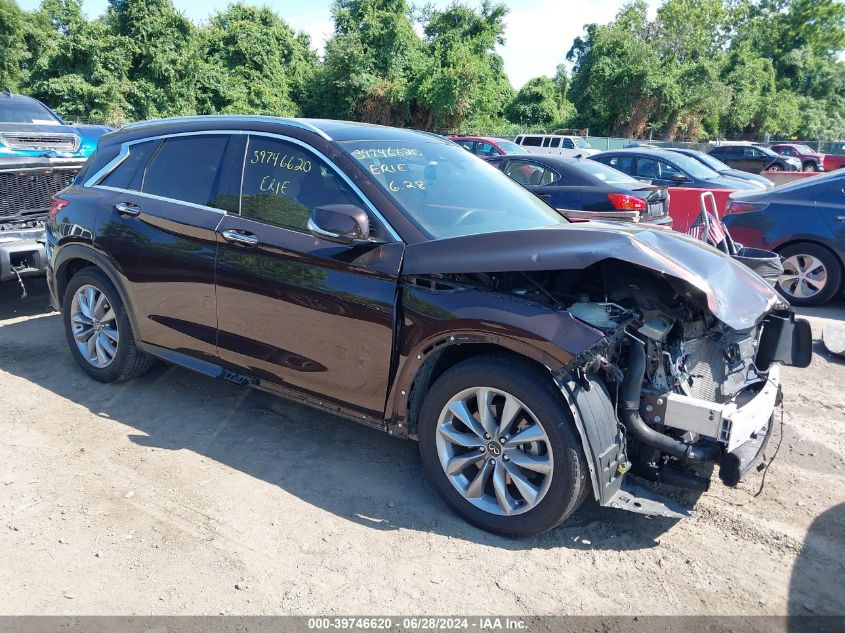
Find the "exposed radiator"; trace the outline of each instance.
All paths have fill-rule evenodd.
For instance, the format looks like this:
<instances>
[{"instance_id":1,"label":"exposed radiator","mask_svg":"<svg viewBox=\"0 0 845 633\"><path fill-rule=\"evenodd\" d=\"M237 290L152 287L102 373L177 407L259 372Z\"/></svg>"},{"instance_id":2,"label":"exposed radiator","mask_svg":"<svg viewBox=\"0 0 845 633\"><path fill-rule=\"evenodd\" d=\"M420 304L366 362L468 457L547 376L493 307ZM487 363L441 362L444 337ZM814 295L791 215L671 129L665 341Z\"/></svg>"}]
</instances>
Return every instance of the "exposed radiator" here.
<instances>
[{"instance_id":1,"label":"exposed radiator","mask_svg":"<svg viewBox=\"0 0 845 633\"><path fill-rule=\"evenodd\" d=\"M721 385L725 382L727 371L727 363L724 353L722 344L710 338L702 338L686 341L684 347L685 353L689 355L686 360L686 368L692 383L687 382L686 386L690 396L718 403L723 403L729 399L721 393Z\"/></svg>"}]
</instances>

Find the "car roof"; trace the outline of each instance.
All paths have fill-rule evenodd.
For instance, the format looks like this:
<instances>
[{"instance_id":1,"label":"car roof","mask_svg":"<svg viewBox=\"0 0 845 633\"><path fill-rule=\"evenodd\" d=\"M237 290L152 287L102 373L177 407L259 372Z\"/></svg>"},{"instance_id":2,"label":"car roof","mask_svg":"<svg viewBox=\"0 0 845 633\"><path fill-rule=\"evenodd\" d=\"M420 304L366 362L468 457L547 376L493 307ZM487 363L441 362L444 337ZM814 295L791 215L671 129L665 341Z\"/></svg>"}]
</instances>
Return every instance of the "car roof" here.
<instances>
[{"instance_id":1,"label":"car roof","mask_svg":"<svg viewBox=\"0 0 845 633\"><path fill-rule=\"evenodd\" d=\"M473 140L490 142L494 143L507 142L511 142L506 139L497 137L476 136L460 135L453 135L448 137L451 140Z\"/></svg>"},{"instance_id":2,"label":"car roof","mask_svg":"<svg viewBox=\"0 0 845 633\"><path fill-rule=\"evenodd\" d=\"M615 150L610 150L601 152L595 156L607 155L611 154L618 155L630 155L634 156L639 155L663 158L669 160L673 159L677 153L664 149L655 149L638 147L636 148L626 148Z\"/></svg>"},{"instance_id":3,"label":"car roof","mask_svg":"<svg viewBox=\"0 0 845 633\"><path fill-rule=\"evenodd\" d=\"M533 162L545 164L552 166L566 166L586 159L572 157L550 156L539 154L517 154L515 155L507 155L492 157L488 159L492 162L497 162L503 160L508 160L522 162Z\"/></svg>"},{"instance_id":4,"label":"car roof","mask_svg":"<svg viewBox=\"0 0 845 633\"><path fill-rule=\"evenodd\" d=\"M349 141L434 142L449 143L444 137L428 132L363 123L325 119L288 118L258 115L200 115L149 120L129 124L109 136L112 141L125 136L137 137L141 131L162 134L170 134L177 133L185 128L195 131L202 128L202 123L207 123L209 129L226 128L259 124L263 127L275 125L294 127L315 133L327 140L342 142Z\"/></svg>"},{"instance_id":5,"label":"car roof","mask_svg":"<svg viewBox=\"0 0 845 633\"><path fill-rule=\"evenodd\" d=\"M0 92L0 102L29 102L38 104L43 106L44 104L38 100L29 96L12 93L7 89Z\"/></svg>"}]
</instances>

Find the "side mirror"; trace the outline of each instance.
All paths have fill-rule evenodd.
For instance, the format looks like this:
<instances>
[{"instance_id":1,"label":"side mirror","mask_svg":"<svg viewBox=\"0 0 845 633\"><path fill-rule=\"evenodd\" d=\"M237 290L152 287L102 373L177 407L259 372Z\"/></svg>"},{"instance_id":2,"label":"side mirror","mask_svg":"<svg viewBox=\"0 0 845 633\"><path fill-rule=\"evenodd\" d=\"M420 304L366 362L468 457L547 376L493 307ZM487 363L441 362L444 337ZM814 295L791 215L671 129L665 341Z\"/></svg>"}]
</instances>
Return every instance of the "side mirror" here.
<instances>
[{"instance_id":1,"label":"side mirror","mask_svg":"<svg viewBox=\"0 0 845 633\"><path fill-rule=\"evenodd\" d=\"M315 236L327 240L343 244L349 244L357 240L367 240L369 236L369 219L365 211L355 205L341 204L333 204L314 208L308 221L307 228Z\"/></svg>"},{"instance_id":2,"label":"side mirror","mask_svg":"<svg viewBox=\"0 0 845 633\"><path fill-rule=\"evenodd\" d=\"M671 180L674 182L682 183L689 182L689 178L683 174L678 173L680 174L676 174L672 175Z\"/></svg>"}]
</instances>

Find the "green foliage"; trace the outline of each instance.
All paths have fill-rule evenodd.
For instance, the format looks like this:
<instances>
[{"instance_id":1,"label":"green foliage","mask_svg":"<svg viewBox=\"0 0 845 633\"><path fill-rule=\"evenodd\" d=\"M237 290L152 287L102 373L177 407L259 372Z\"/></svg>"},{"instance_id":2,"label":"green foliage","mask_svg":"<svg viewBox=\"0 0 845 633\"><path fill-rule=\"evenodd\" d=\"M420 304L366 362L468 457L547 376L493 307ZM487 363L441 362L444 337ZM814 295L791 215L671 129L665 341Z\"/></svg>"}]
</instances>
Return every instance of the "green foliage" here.
<instances>
[{"instance_id":1,"label":"green foliage","mask_svg":"<svg viewBox=\"0 0 845 633\"><path fill-rule=\"evenodd\" d=\"M495 45L503 43L504 21L507 11L505 5L492 3L485 0L477 12L465 5L456 3L441 12L429 8L425 14L426 62L418 78L415 93L417 104L417 122L426 127L446 131L456 131L501 119L505 108L513 96L513 90L504 72L502 59L494 50Z\"/></svg>"},{"instance_id":2,"label":"green foliage","mask_svg":"<svg viewBox=\"0 0 845 633\"><path fill-rule=\"evenodd\" d=\"M24 42L25 26L24 16L17 5L13 0L0 0L0 52L0 90L6 88L17 89L21 79L23 67L29 56Z\"/></svg>"},{"instance_id":3,"label":"green foliage","mask_svg":"<svg viewBox=\"0 0 845 633\"><path fill-rule=\"evenodd\" d=\"M232 5L212 18L208 26L200 32L198 48L201 52L197 69L196 108L199 113L250 113L287 116L300 115L298 103L304 95L306 83L311 80L317 59L306 36L299 36L275 13L267 7L257 8L239 4Z\"/></svg>"},{"instance_id":4,"label":"green foliage","mask_svg":"<svg viewBox=\"0 0 845 633\"><path fill-rule=\"evenodd\" d=\"M631 1L609 24L590 24L575 41L554 77L536 77L514 92L495 47L505 44L506 5L484 0L473 6L459 0L444 8L412 9L409 0L335 0L332 8L335 30L320 60L306 34L296 32L272 9L235 3L211 16L209 22L196 26L175 9L171 0L109 0L107 14L91 21L82 13L82 0L44 0L37 10L23 13L13 0L0 0L0 86L33 94L70 119L94 119L116 124L136 119L185 114L248 113L329 117L438 130L511 135L519 131L579 126L600 134L692 140L716 136L759 138L764 136L845 137L845 64L838 59L845 46L845 3L837 0L663 0L652 20L645 0Z\"/></svg>"}]
</instances>

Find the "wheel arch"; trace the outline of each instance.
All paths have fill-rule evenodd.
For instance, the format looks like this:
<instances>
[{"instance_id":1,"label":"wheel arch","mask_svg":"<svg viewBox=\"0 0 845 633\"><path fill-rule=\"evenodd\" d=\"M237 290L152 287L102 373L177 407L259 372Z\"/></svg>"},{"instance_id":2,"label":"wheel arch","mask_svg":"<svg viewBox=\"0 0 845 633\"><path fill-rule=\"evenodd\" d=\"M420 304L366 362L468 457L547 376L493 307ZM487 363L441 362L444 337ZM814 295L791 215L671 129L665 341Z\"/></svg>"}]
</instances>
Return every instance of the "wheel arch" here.
<instances>
[{"instance_id":1,"label":"wheel arch","mask_svg":"<svg viewBox=\"0 0 845 633\"><path fill-rule=\"evenodd\" d=\"M53 262L53 276L55 281L56 297L60 306L62 305L66 288L72 277L85 268L92 267L96 268L105 274L116 288L122 302L126 309L133 331L138 332L134 311L124 285L121 280L121 275L105 255L86 245L78 244L72 244L64 247L57 253Z\"/></svg>"},{"instance_id":2,"label":"wheel arch","mask_svg":"<svg viewBox=\"0 0 845 633\"><path fill-rule=\"evenodd\" d=\"M429 353L420 360L408 385L400 389L401 413L395 410L391 426L394 434L415 437L417 432L417 420L425 397L436 380L449 369L470 358L493 355L512 359L533 367L542 372L560 393L562 404L570 413L588 466L590 483L595 499L604 504L619 490L625 470L618 470L626 461L624 441L619 431L615 410L603 385L595 376L583 376L579 381L566 366L551 363L539 355L513 345L514 341L489 341L455 342L450 335L438 345L427 347Z\"/></svg>"}]
</instances>

